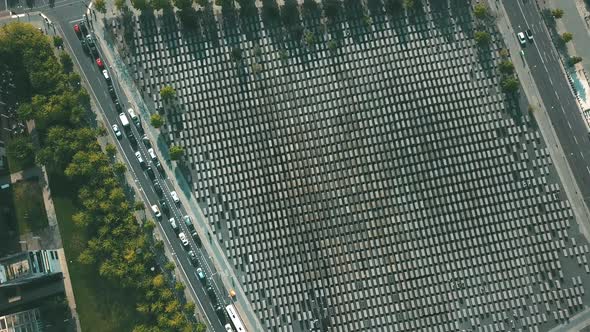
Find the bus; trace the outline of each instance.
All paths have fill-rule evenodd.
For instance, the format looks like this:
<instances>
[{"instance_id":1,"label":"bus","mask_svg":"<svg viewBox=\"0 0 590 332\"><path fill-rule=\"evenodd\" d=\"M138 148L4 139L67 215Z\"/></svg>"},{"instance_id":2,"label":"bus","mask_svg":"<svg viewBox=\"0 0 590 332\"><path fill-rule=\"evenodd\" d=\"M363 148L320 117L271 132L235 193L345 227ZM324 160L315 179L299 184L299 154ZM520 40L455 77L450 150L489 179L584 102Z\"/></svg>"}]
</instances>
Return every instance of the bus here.
<instances>
[{"instance_id":1,"label":"bus","mask_svg":"<svg viewBox=\"0 0 590 332\"><path fill-rule=\"evenodd\" d=\"M226 306L226 310L231 320L231 321L237 332L245 332L248 330L246 330L242 321L236 309L233 304L231 304Z\"/></svg>"}]
</instances>

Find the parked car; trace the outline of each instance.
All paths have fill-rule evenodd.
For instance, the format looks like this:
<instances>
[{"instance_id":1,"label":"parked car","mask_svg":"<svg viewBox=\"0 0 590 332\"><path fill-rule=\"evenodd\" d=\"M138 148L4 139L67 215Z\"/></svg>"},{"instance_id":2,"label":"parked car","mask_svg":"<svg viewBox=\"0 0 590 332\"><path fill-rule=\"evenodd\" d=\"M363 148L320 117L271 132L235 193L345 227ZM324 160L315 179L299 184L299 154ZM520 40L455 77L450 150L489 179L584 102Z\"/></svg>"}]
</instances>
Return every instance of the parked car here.
<instances>
[{"instance_id":1,"label":"parked car","mask_svg":"<svg viewBox=\"0 0 590 332\"><path fill-rule=\"evenodd\" d=\"M82 36L84 36L88 35L88 30L84 21L82 21L78 23L80 30L82 34Z\"/></svg>"},{"instance_id":2,"label":"parked car","mask_svg":"<svg viewBox=\"0 0 590 332\"><path fill-rule=\"evenodd\" d=\"M161 218L161 214L159 209L157 205L152 205L151 207L152 211L156 217L157 219Z\"/></svg>"},{"instance_id":3,"label":"parked car","mask_svg":"<svg viewBox=\"0 0 590 332\"><path fill-rule=\"evenodd\" d=\"M142 137L142 141L144 142L144 145L148 148L152 147L151 146L151 144L149 139L145 133Z\"/></svg>"},{"instance_id":4,"label":"parked car","mask_svg":"<svg viewBox=\"0 0 590 332\"><path fill-rule=\"evenodd\" d=\"M142 157L140 152L138 150L137 152L136 150L135 155L138 160L140 164L140 165L144 165L145 162L144 161Z\"/></svg>"},{"instance_id":5,"label":"parked car","mask_svg":"<svg viewBox=\"0 0 590 332\"><path fill-rule=\"evenodd\" d=\"M154 186L154 190L159 197L161 198L163 196L163 192L161 186L157 183L155 183Z\"/></svg>"},{"instance_id":6,"label":"parked car","mask_svg":"<svg viewBox=\"0 0 590 332\"><path fill-rule=\"evenodd\" d=\"M225 324L224 329L225 327L226 332L233 332L233 330L230 324Z\"/></svg>"},{"instance_id":7,"label":"parked car","mask_svg":"<svg viewBox=\"0 0 590 332\"><path fill-rule=\"evenodd\" d=\"M122 134L117 125L115 124L113 124L112 127L113 131L118 139L121 139L122 135Z\"/></svg>"},{"instance_id":8,"label":"parked car","mask_svg":"<svg viewBox=\"0 0 590 332\"><path fill-rule=\"evenodd\" d=\"M212 286L213 285L208 285L207 288L207 294L208 294L210 298L212 303L216 304L217 302L217 298L214 290Z\"/></svg>"},{"instance_id":9,"label":"parked car","mask_svg":"<svg viewBox=\"0 0 590 332\"><path fill-rule=\"evenodd\" d=\"M79 38L80 38L82 34L81 35L81 30L79 25L78 24L74 24L73 28L75 32L78 37Z\"/></svg>"},{"instance_id":10,"label":"parked car","mask_svg":"<svg viewBox=\"0 0 590 332\"><path fill-rule=\"evenodd\" d=\"M112 84L111 79L109 75L107 70L103 68L102 73L105 79L109 85Z\"/></svg>"},{"instance_id":11,"label":"parked car","mask_svg":"<svg viewBox=\"0 0 590 332\"><path fill-rule=\"evenodd\" d=\"M115 101L117 100L117 96L115 91L113 87L111 86L109 86L108 92L109 90L109 94L114 102Z\"/></svg>"},{"instance_id":12,"label":"parked car","mask_svg":"<svg viewBox=\"0 0 590 332\"><path fill-rule=\"evenodd\" d=\"M137 141L133 134L128 134L128 138L130 142L131 145L134 149L137 148Z\"/></svg>"},{"instance_id":13,"label":"parked car","mask_svg":"<svg viewBox=\"0 0 590 332\"><path fill-rule=\"evenodd\" d=\"M518 32L517 35L519 41L522 47L523 46L526 44L526 40L525 35L523 32Z\"/></svg>"},{"instance_id":14,"label":"parked car","mask_svg":"<svg viewBox=\"0 0 590 332\"><path fill-rule=\"evenodd\" d=\"M122 109L122 107L119 101L117 100L114 101L115 108L118 114L119 113L120 113Z\"/></svg>"},{"instance_id":15,"label":"parked car","mask_svg":"<svg viewBox=\"0 0 590 332\"><path fill-rule=\"evenodd\" d=\"M104 68L104 64L102 60L100 58L96 58L96 63L99 68L102 69Z\"/></svg>"},{"instance_id":16,"label":"parked car","mask_svg":"<svg viewBox=\"0 0 590 332\"><path fill-rule=\"evenodd\" d=\"M158 160L155 164L156 167L162 176L164 176L165 175L164 170L160 162Z\"/></svg>"},{"instance_id":17,"label":"parked car","mask_svg":"<svg viewBox=\"0 0 590 332\"><path fill-rule=\"evenodd\" d=\"M157 160L157 157L153 148L149 148L148 151L148 153L153 161Z\"/></svg>"},{"instance_id":18,"label":"parked car","mask_svg":"<svg viewBox=\"0 0 590 332\"><path fill-rule=\"evenodd\" d=\"M164 199L160 199L159 201L162 211L167 215L171 214L170 213L170 210L165 200Z\"/></svg>"},{"instance_id":19,"label":"parked car","mask_svg":"<svg viewBox=\"0 0 590 332\"><path fill-rule=\"evenodd\" d=\"M206 280L206 276L202 269L203 268L198 268L196 272L197 276L198 276L199 280L204 281Z\"/></svg>"},{"instance_id":20,"label":"parked car","mask_svg":"<svg viewBox=\"0 0 590 332\"><path fill-rule=\"evenodd\" d=\"M180 202L179 199L179 198L176 192L175 191L171 191L170 194L174 202L178 204Z\"/></svg>"},{"instance_id":21,"label":"parked car","mask_svg":"<svg viewBox=\"0 0 590 332\"><path fill-rule=\"evenodd\" d=\"M188 247L189 246L189 242L186 236L182 231L178 236L181 241L181 242L184 247Z\"/></svg>"},{"instance_id":22,"label":"parked car","mask_svg":"<svg viewBox=\"0 0 590 332\"><path fill-rule=\"evenodd\" d=\"M531 30L529 29L527 29L526 32L527 39L532 42L533 40L533 35Z\"/></svg>"},{"instance_id":23,"label":"parked car","mask_svg":"<svg viewBox=\"0 0 590 332\"><path fill-rule=\"evenodd\" d=\"M194 267L198 267L199 266L199 262L194 251L190 250L188 253L189 257L189 259L191 263Z\"/></svg>"},{"instance_id":24,"label":"parked car","mask_svg":"<svg viewBox=\"0 0 590 332\"><path fill-rule=\"evenodd\" d=\"M178 227L178 226L174 217L172 217L169 219L169 223L170 223L172 227L176 234L177 233L178 233L179 228Z\"/></svg>"},{"instance_id":25,"label":"parked car","mask_svg":"<svg viewBox=\"0 0 590 332\"><path fill-rule=\"evenodd\" d=\"M152 168L151 167L147 167L146 172L148 176L151 180L154 180L155 178L155 174Z\"/></svg>"}]
</instances>

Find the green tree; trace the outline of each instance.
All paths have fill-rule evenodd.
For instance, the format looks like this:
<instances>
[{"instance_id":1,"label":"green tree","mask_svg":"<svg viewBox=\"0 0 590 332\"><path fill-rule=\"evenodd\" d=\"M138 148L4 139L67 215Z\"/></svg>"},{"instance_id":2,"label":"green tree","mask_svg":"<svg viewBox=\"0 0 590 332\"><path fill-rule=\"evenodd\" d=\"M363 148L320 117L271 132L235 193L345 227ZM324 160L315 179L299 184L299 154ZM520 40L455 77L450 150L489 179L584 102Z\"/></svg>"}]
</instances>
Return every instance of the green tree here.
<instances>
[{"instance_id":1,"label":"green tree","mask_svg":"<svg viewBox=\"0 0 590 332\"><path fill-rule=\"evenodd\" d=\"M185 10L191 7L193 3L193 1L191 0L173 0L174 6L180 10Z\"/></svg>"},{"instance_id":2,"label":"green tree","mask_svg":"<svg viewBox=\"0 0 590 332\"><path fill-rule=\"evenodd\" d=\"M167 85L167 86L162 87L160 91L160 95L163 100L169 100L173 99L176 95L176 93L175 89L171 86Z\"/></svg>"},{"instance_id":3,"label":"green tree","mask_svg":"<svg viewBox=\"0 0 590 332\"><path fill-rule=\"evenodd\" d=\"M564 32L561 36L562 41L565 43L567 43L573 39L573 34L569 32Z\"/></svg>"},{"instance_id":4,"label":"green tree","mask_svg":"<svg viewBox=\"0 0 590 332\"><path fill-rule=\"evenodd\" d=\"M202 322L198 322L196 325L196 331L199 332L205 332L207 330L207 326Z\"/></svg>"},{"instance_id":5,"label":"green tree","mask_svg":"<svg viewBox=\"0 0 590 332\"><path fill-rule=\"evenodd\" d=\"M71 58L67 52L60 52L59 55L60 62L64 70L64 72L69 73L73 70L73 63Z\"/></svg>"},{"instance_id":6,"label":"green tree","mask_svg":"<svg viewBox=\"0 0 590 332\"><path fill-rule=\"evenodd\" d=\"M385 9L388 14L394 16L394 15L398 15L402 13L404 8L404 4L403 4L402 0L385 0Z\"/></svg>"},{"instance_id":7,"label":"green tree","mask_svg":"<svg viewBox=\"0 0 590 332\"><path fill-rule=\"evenodd\" d=\"M511 75L514 71L514 66L512 62L508 60L503 60L499 65L499 70L504 74Z\"/></svg>"},{"instance_id":8,"label":"green tree","mask_svg":"<svg viewBox=\"0 0 590 332\"><path fill-rule=\"evenodd\" d=\"M324 0L323 2L322 0L324 14L326 18L327 18L331 20L335 20L338 16L340 13L341 9L341 5L340 0Z\"/></svg>"},{"instance_id":9,"label":"green tree","mask_svg":"<svg viewBox=\"0 0 590 332\"><path fill-rule=\"evenodd\" d=\"M504 78L501 82L501 84L502 90L506 93L514 93L518 91L519 87L519 81L513 76L512 76Z\"/></svg>"},{"instance_id":10,"label":"green tree","mask_svg":"<svg viewBox=\"0 0 590 332\"><path fill-rule=\"evenodd\" d=\"M311 46L315 41L315 35L310 31L306 31L304 34L304 38L306 45Z\"/></svg>"},{"instance_id":11,"label":"green tree","mask_svg":"<svg viewBox=\"0 0 590 332\"><path fill-rule=\"evenodd\" d=\"M169 261L170 262L167 262L164 266L165 269L169 271L173 271L175 269L175 265L174 263Z\"/></svg>"},{"instance_id":12,"label":"green tree","mask_svg":"<svg viewBox=\"0 0 590 332\"><path fill-rule=\"evenodd\" d=\"M172 6L170 0L149 0L150 6L155 10L163 10L170 9Z\"/></svg>"},{"instance_id":13,"label":"green tree","mask_svg":"<svg viewBox=\"0 0 590 332\"><path fill-rule=\"evenodd\" d=\"M415 0L404 0L403 3L404 8L407 8L405 9L410 10L414 8L416 4Z\"/></svg>"},{"instance_id":14,"label":"green tree","mask_svg":"<svg viewBox=\"0 0 590 332\"><path fill-rule=\"evenodd\" d=\"M112 157L116 154L116 150L117 151L115 146L109 143L105 146L105 151L107 155L107 156Z\"/></svg>"},{"instance_id":15,"label":"green tree","mask_svg":"<svg viewBox=\"0 0 590 332\"><path fill-rule=\"evenodd\" d=\"M161 274L159 274L152 279L152 283L153 287L158 288L162 288L165 284L165 280L163 275Z\"/></svg>"},{"instance_id":16,"label":"green tree","mask_svg":"<svg viewBox=\"0 0 590 332\"><path fill-rule=\"evenodd\" d=\"M149 232L153 231L153 230L156 226L155 222L151 219L144 223L144 228Z\"/></svg>"},{"instance_id":17,"label":"green tree","mask_svg":"<svg viewBox=\"0 0 590 332\"><path fill-rule=\"evenodd\" d=\"M134 8L142 12L147 10L150 9L150 3L147 1L149 0L131 0L131 3Z\"/></svg>"},{"instance_id":18,"label":"green tree","mask_svg":"<svg viewBox=\"0 0 590 332\"><path fill-rule=\"evenodd\" d=\"M106 4L105 0L94 0L94 6L98 12L103 13L103 14L106 13Z\"/></svg>"},{"instance_id":19,"label":"green tree","mask_svg":"<svg viewBox=\"0 0 590 332\"><path fill-rule=\"evenodd\" d=\"M559 19L563 17L564 13L565 12L561 9L557 8L552 10L551 9L551 14L555 19Z\"/></svg>"},{"instance_id":20,"label":"green tree","mask_svg":"<svg viewBox=\"0 0 590 332\"><path fill-rule=\"evenodd\" d=\"M175 285L175 290L179 292L183 291L185 289L185 285L181 282L176 282Z\"/></svg>"},{"instance_id":21,"label":"green tree","mask_svg":"<svg viewBox=\"0 0 590 332\"><path fill-rule=\"evenodd\" d=\"M582 61L582 58L578 56L571 56L568 61L571 66L572 66Z\"/></svg>"},{"instance_id":22,"label":"green tree","mask_svg":"<svg viewBox=\"0 0 590 332\"><path fill-rule=\"evenodd\" d=\"M504 48L503 48L501 49L500 49L499 53L502 58L507 58L509 57L509 53L508 49Z\"/></svg>"},{"instance_id":23,"label":"green tree","mask_svg":"<svg viewBox=\"0 0 590 332\"><path fill-rule=\"evenodd\" d=\"M136 201L134 204L134 210L136 211L140 211L144 209L145 207L144 203L142 202L144 201Z\"/></svg>"},{"instance_id":24,"label":"green tree","mask_svg":"<svg viewBox=\"0 0 590 332\"><path fill-rule=\"evenodd\" d=\"M158 250L162 250L164 247L164 242L161 240L157 240L154 245L154 247Z\"/></svg>"},{"instance_id":25,"label":"green tree","mask_svg":"<svg viewBox=\"0 0 590 332\"><path fill-rule=\"evenodd\" d=\"M126 0L115 0L114 2L115 8L119 11L123 11L124 8L126 8Z\"/></svg>"},{"instance_id":26,"label":"green tree","mask_svg":"<svg viewBox=\"0 0 590 332\"><path fill-rule=\"evenodd\" d=\"M159 128L164 124L164 120L160 114L156 113L155 113L151 115L150 120L151 125L155 128Z\"/></svg>"},{"instance_id":27,"label":"green tree","mask_svg":"<svg viewBox=\"0 0 590 332\"><path fill-rule=\"evenodd\" d=\"M35 158L34 148L29 137L27 136L18 136L14 137L8 142L6 151L12 172L23 169L33 166Z\"/></svg>"},{"instance_id":28,"label":"green tree","mask_svg":"<svg viewBox=\"0 0 590 332\"><path fill-rule=\"evenodd\" d=\"M194 302L187 302L184 306L184 312L188 315L193 315L195 310L195 306Z\"/></svg>"},{"instance_id":29,"label":"green tree","mask_svg":"<svg viewBox=\"0 0 590 332\"><path fill-rule=\"evenodd\" d=\"M474 37L477 44L481 46L486 45L490 42L491 38L490 34L488 32L482 31L477 31L474 33Z\"/></svg>"},{"instance_id":30,"label":"green tree","mask_svg":"<svg viewBox=\"0 0 590 332\"><path fill-rule=\"evenodd\" d=\"M121 175L125 173L126 172L126 168L125 164L124 164L120 162L116 162L113 166L113 169L115 173Z\"/></svg>"},{"instance_id":31,"label":"green tree","mask_svg":"<svg viewBox=\"0 0 590 332\"><path fill-rule=\"evenodd\" d=\"M179 146L171 146L169 150L169 152L171 160L178 160L183 156L184 152L184 148L183 148Z\"/></svg>"},{"instance_id":32,"label":"green tree","mask_svg":"<svg viewBox=\"0 0 590 332\"><path fill-rule=\"evenodd\" d=\"M63 39L59 36L53 36L53 45L57 48L63 47Z\"/></svg>"},{"instance_id":33,"label":"green tree","mask_svg":"<svg viewBox=\"0 0 590 332\"><path fill-rule=\"evenodd\" d=\"M487 17L488 13L488 9L486 5L482 3L479 3L474 6L474 10L473 11L475 16L479 19L483 19Z\"/></svg>"}]
</instances>

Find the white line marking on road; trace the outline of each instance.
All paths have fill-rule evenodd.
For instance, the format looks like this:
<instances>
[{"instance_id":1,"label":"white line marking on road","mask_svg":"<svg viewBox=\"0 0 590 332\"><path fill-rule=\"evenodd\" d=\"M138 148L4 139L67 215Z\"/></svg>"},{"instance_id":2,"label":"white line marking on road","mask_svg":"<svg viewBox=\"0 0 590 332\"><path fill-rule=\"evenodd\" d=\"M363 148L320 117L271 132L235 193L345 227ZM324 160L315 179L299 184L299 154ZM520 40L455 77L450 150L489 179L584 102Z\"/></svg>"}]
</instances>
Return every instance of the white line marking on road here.
<instances>
[{"instance_id":1,"label":"white line marking on road","mask_svg":"<svg viewBox=\"0 0 590 332\"><path fill-rule=\"evenodd\" d=\"M581 154L582 159L585 159L582 151L580 151L580 156Z\"/></svg>"},{"instance_id":2,"label":"white line marking on road","mask_svg":"<svg viewBox=\"0 0 590 332\"><path fill-rule=\"evenodd\" d=\"M569 121L569 119L567 122L570 129L572 129L571 125Z\"/></svg>"},{"instance_id":3,"label":"white line marking on road","mask_svg":"<svg viewBox=\"0 0 590 332\"><path fill-rule=\"evenodd\" d=\"M576 144L579 144L576 137L574 135L573 137Z\"/></svg>"},{"instance_id":4,"label":"white line marking on road","mask_svg":"<svg viewBox=\"0 0 590 332\"><path fill-rule=\"evenodd\" d=\"M590 169L587 165L586 168L589 174L590 174Z\"/></svg>"}]
</instances>

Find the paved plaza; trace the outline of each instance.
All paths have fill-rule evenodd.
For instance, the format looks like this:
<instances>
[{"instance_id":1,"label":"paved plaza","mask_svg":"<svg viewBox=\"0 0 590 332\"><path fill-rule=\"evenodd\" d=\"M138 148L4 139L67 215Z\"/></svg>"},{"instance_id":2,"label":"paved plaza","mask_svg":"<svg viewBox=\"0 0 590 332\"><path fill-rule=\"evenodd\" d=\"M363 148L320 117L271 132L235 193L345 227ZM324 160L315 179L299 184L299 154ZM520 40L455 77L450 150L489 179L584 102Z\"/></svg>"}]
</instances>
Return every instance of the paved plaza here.
<instances>
[{"instance_id":1,"label":"paved plaza","mask_svg":"<svg viewBox=\"0 0 590 332\"><path fill-rule=\"evenodd\" d=\"M493 31L490 49L479 50L473 39L473 24L466 6L434 14L428 9L415 20L374 18L368 27L341 22L342 36L335 51L328 47L329 34L317 34L310 48L259 26L259 39L248 37L237 29L218 28L216 41L179 28L179 23L169 18L133 17L127 35L132 37L125 61L152 110L162 109L167 122L162 135L171 144L184 146L192 174L194 192L238 276L263 326L270 331L547 331L582 310L590 301L585 291L589 285L588 243L581 234L541 136L526 106L506 96L499 90L500 39ZM158 91L169 84L178 92L173 106L161 100ZM232 60L232 49L242 49L242 60ZM310 31L323 31L306 25Z\"/></svg>"}]
</instances>

